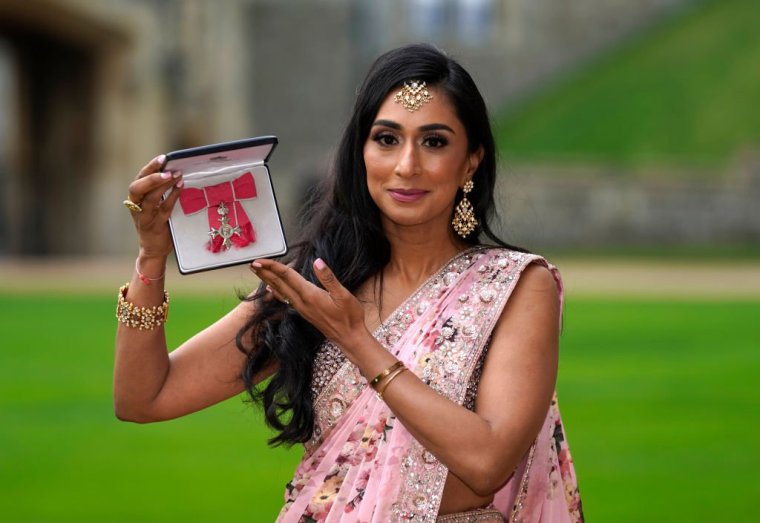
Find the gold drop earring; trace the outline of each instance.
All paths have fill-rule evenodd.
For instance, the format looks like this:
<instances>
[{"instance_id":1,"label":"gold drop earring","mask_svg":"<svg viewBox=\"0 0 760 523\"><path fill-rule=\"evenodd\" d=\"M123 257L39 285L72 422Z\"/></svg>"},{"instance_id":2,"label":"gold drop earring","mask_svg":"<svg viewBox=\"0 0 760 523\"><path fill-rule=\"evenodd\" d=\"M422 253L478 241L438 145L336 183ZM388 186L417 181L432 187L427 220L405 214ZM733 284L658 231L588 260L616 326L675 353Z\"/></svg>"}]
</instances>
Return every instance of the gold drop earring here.
<instances>
[{"instance_id":1,"label":"gold drop earring","mask_svg":"<svg viewBox=\"0 0 760 523\"><path fill-rule=\"evenodd\" d=\"M472 191L474 184L472 180L468 180L462 188L463 198L456 207L452 224L456 232L463 238L465 238L474 231L478 224L478 220L476 219L473 207L466 195Z\"/></svg>"}]
</instances>

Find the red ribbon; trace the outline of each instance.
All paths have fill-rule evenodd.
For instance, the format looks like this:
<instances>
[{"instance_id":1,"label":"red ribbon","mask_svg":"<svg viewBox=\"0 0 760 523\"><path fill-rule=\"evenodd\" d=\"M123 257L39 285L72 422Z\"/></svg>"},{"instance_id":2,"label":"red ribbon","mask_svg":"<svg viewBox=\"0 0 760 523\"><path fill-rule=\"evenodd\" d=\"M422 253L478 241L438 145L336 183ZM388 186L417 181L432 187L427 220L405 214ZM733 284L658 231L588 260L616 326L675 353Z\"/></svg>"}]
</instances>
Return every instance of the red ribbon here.
<instances>
[{"instance_id":1,"label":"red ribbon","mask_svg":"<svg viewBox=\"0 0 760 523\"><path fill-rule=\"evenodd\" d=\"M194 214L206 208L210 229L218 229L221 224L221 217L217 211L220 204L224 203L230 210L227 216L229 225L233 227L238 226L241 232L232 235L231 241L238 249L256 241L256 235L249 218L239 200L251 199L257 196L256 188L253 176L250 172L246 172L235 180L201 188L186 188L182 190L179 197L181 207L185 215ZM223 237L217 236L208 241L207 247L210 251L216 253L222 250Z\"/></svg>"}]
</instances>

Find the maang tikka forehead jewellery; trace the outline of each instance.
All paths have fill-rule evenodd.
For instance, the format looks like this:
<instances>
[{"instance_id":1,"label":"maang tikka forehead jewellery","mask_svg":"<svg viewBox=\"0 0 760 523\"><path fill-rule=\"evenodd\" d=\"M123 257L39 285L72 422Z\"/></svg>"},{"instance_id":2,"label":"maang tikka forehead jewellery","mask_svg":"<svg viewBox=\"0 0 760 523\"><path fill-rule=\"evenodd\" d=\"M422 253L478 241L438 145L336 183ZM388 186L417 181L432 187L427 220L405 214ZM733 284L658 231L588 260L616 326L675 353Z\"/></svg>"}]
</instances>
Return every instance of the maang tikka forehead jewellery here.
<instances>
[{"instance_id":1,"label":"maang tikka forehead jewellery","mask_svg":"<svg viewBox=\"0 0 760 523\"><path fill-rule=\"evenodd\" d=\"M410 112L418 110L424 103L428 103L433 99L428 90L424 81L415 81L406 81L400 91L397 92L394 97L394 102L399 103Z\"/></svg>"},{"instance_id":2,"label":"maang tikka forehead jewellery","mask_svg":"<svg viewBox=\"0 0 760 523\"><path fill-rule=\"evenodd\" d=\"M452 224L456 232L463 238L465 238L474 231L478 225L478 221L475 216L474 209L466 195L473 190L474 184L472 180L468 180L462 188L463 198L456 207Z\"/></svg>"}]
</instances>

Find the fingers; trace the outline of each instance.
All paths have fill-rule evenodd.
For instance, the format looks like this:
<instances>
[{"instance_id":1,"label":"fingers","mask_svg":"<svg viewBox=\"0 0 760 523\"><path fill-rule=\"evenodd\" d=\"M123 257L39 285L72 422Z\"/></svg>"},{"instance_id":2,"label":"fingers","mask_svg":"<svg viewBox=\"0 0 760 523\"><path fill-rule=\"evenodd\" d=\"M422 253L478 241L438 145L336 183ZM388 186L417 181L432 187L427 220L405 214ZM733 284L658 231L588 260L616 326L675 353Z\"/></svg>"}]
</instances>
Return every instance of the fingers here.
<instances>
[{"instance_id":1,"label":"fingers","mask_svg":"<svg viewBox=\"0 0 760 523\"><path fill-rule=\"evenodd\" d=\"M315 275L326 291L324 291L306 281L300 274L293 269L280 263L270 260L257 260L250 264L255 273L269 286L276 297L282 301L288 300L297 308L304 303L320 299L316 294L325 294L325 298L331 299L334 303L353 296L343 287L334 274L321 259L317 259L314 264Z\"/></svg>"},{"instance_id":2,"label":"fingers","mask_svg":"<svg viewBox=\"0 0 760 523\"><path fill-rule=\"evenodd\" d=\"M143 203L147 203L148 207L153 206L157 206L163 195L170 187L175 186L182 187L181 173L179 171L173 172L166 172L161 172L153 173L137 179L130 184L128 191L130 200L143 206Z\"/></svg>"},{"instance_id":3,"label":"fingers","mask_svg":"<svg viewBox=\"0 0 760 523\"><path fill-rule=\"evenodd\" d=\"M316 277L327 291L331 294L339 293L345 289L336 278L334 274L321 258L317 258L313 264Z\"/></svg>"},{"instance_id":4,"label":"fingers","mask_svg":"<svg viewBox=\"0 0 760 523\"><path fill-rule=\"evenodd\" d=\"M342 346L346 346L368 332L366 327L364 310L358 300L350 294L321 259L315 260L314 267L319 282L324 285L324 289L308 281L293 269L275 261L262 259L254 261L251 265L252 270L268 287L275 298L288 303L306 320L331 340Z\"/></svg>"},{"instance_id":5,"label":"fingers","mask_svg":"<svg viewBox=\"0 0 760 523\"><path fill-rule=\"evenodd\" d=\"M160 202L160 206L161 210L167 218L170 215L180 195L182 186L184 181L180 178L175 183L171 191L168 196L164 200Z\"/></svg>"},{"instance_id":6,"label":"fingers","mask_svg":"<svg viewBox=\"0 0 760 523\"><path fill-rule=\"evenodd\" d=\"M140 170L138 174L136 180L159 171L165 162L166 156L162 154L158 156L153 159Z\"/></svg>"},{"instance_id":7,"label":"fingers","mask_svg":"<svg viewBox=\"0 0 760 523\"><path fill-rule=\"evenodd\" d=\"M317 258L313 265L315 274L318 280L327 291L333 301L343 307L347 306L348 303L355 298L341 283L331 270L321 258Z\"/></svg>"},{"instance_id":8,"label":"fingers","mask_svg":"<svg viewBox=\"0 0 760 523\"><path fill-rule=\"evenodd\" d=\"M271 294L278 301L287 303L289 302L289 298L287 298L279 293L279 292L274 290L271 286L267 285L266 288L267 292Z\"/></svg>"},{"instance_id":9,"label":"fingers","mask_svg":"<svg viewBox=\"0 0 760 523\"><path fill-rule=\"evenodd\" d=\"M309 293L318 290L293 269L272 260L256 260L251 265L252 269L260 279L266 283L271 289L274 295L281 301L288 301L297 308L305 301L309 299Z\"/></svg>"}]
</instances>

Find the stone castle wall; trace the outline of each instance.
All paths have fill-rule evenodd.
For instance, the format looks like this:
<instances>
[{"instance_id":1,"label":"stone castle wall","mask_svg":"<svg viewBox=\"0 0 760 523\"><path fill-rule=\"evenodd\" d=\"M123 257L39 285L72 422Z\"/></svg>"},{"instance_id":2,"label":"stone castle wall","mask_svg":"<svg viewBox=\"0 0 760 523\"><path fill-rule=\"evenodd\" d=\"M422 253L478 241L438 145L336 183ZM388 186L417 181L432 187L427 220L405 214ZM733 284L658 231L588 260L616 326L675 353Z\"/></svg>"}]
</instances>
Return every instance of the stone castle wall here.
<instances>
[{"instance_id":1,"label":"stone castle wall","mask_svg":"<svg viewBox=\"0 0 760 523\"><path fill-rule=\"evenodd\" d=\"M747 245L760 243L760 165L760 155L745 155L720 176L700 169L688 170L633 172L621 168L549 166L516 166L500 177L497 199L501 216L500 229L506 239L532 249L640 245Z\"/></svg>"}]
</instances>

